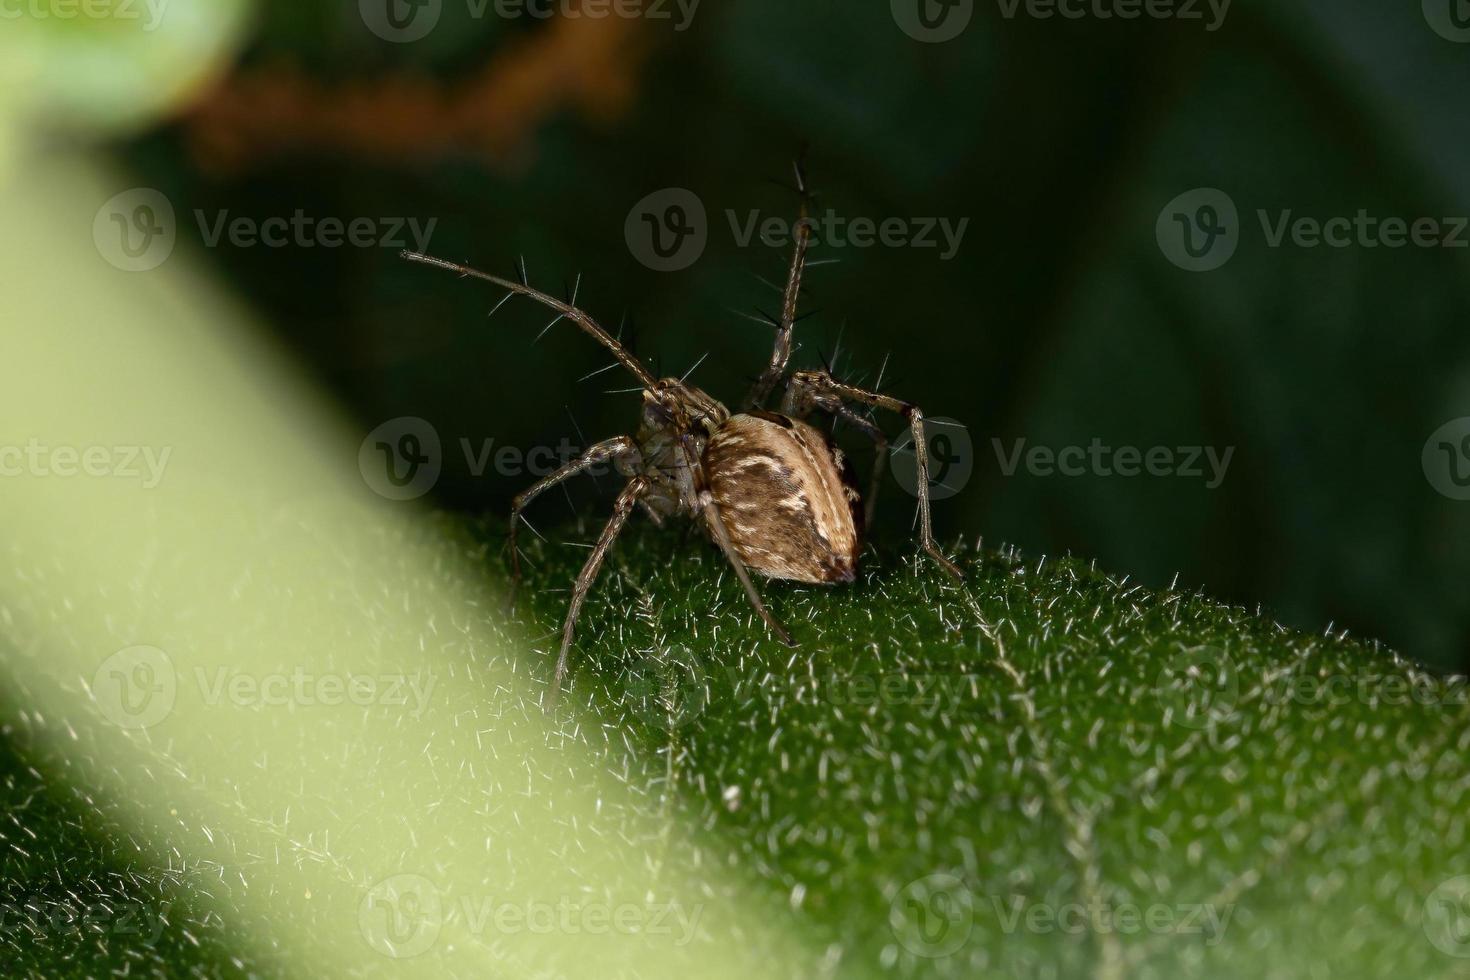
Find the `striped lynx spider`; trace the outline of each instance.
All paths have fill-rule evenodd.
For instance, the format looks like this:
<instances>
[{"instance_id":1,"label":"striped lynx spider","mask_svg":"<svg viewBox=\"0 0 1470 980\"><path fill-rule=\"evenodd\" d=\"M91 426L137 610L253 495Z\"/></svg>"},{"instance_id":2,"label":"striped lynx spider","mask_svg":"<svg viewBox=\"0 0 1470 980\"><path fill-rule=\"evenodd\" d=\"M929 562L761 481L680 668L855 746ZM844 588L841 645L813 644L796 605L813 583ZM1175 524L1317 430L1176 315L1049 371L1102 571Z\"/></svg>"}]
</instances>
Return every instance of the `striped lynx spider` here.
<instances>
[{"instance_id":1,"label":"striped lynx spider","mask_svg":"<svg viewBox=\"0 0 1470 980\"><path fill-rule=\"evenodd\" d=\"M795 172L802 201L772 355L738 414L703 391L676 378L658 379L629 351L583 310L530 287L526 281L511 281L422 253L403 252L403 258L485 281L543 304L572 322L607 348L643 388L641 423L636 437L618 436L599 443L514 498L510 523L513 604L521 576L516 534L523 509L544 491L594 466L611 463L631 476L574 584L548 703L554 704L566 675L574 628L585 599L612 545L637 506L658 525L672 515L686 515L699 523L728 560L756 613L784 644L796 645L789 633L767 609L748 574L815 584L852 583L856 574L862 530L871 522L889 441L880 428L850 405L881 409L901 414L909 424L916 459L920 544L945 572L959 580L961 571L936 547L931 526L927 451L923 414L916 405L838 381L825 371L787 371L802 277L811 238L806 187L799 164ZM804 419L816 410L846 422L874 442L876 458L864 513L840 449ZM779 388L782 392L779 412L767 411L764 405Z\"/></svg>"}]
</instances>

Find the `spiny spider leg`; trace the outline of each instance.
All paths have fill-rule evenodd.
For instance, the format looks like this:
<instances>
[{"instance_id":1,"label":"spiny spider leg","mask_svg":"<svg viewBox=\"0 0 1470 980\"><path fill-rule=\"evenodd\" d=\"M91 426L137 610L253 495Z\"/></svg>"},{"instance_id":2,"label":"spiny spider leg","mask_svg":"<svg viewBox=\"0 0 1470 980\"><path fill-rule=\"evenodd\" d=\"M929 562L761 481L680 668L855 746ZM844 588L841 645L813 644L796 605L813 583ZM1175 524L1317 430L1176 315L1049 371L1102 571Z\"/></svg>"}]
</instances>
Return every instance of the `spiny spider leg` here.
<instances>
[{"instance_id":1,"label":"spiny spider leg","mask_svg":"<svg viewBox=\"0 0 1470 980\"><path fill-rule=\"evenodd\" d=\"M797 310L801 283L811 236L811 229L808 210L810 198L801 161L793 163L800 201L793 253L783 297L781 314L770 362L756 382L746 402L747 410L761 408L786 369L790 357L793 326L797 318Z\"/></svg>"},{"instance_id":2,"label":"spiny spider leg","mask_svg":"<svg viewBox=\"0 0 1470 980\"><path fill-rule=\"evenodd\" d=\"M626 436L619 436L593 445L578 458L565 464L513 498L509 529L509 545L511 554L512 576L509 602L510 610L514 610L522 578L517 539L517 534L522 511L541 493L595 466L610 460L637 460L636 468L641 468L641 456L634 440Z\"/></svg>"},{"instance_id":3,"label":"spiny spider leg","mask_svg":"<svg viewBox=\"0 0 1470 980\"><path fill-rule=\"evenodd\" d=\"M862 415L852 410L836 396L824 395L814 395L812 399L816 408L833 415L852 426L873 442L875 455L867 493L864 499L865 509L865 527L872 528L876 514L876 502L885 470L889 448L889 439L878 426ZM782 408L783 413L804 419L808 412L800 411L801 406L793 404L792 390L788 389Z\"/></svg>"},{"instance_id":4,"label":"spiny spider leg","mask_svg":"<svg viewBox=\"0 0 1470 980\"><path fill-rule=\"evenodd\" d=\"M436 267L489 282L515 293L529 297L554 310L571 320L609 349L622 364L633 373L643 387L654 386L655 379L642 363L588 314L577 308L525 284L504 279L472 268L468 266L420 253L404 250L400 256L407 260Z\"/></svg>"},{"instance_id":5,"label":"spiny spider leg","mask_svg":"<svg viewBox=\"0 0 1470 980\"><path fill-rule=\"evenodd\" d=\"M799 413L810 404L822 405L823 395L871 406L903 415L908 421L912 435L917 468L917 493L919 502L921 546L944 570L957 580L962 580L962 575L957 566L941 553L933 538L929 493L929 473L926 436L922 412L917 406L880 393L873 392L837 381L824 371L799 371L792 374L784 404L787 411Z\"/></svg>"},{"instance_id":6,"label":"spiny spider leg","mask_svg":"<svg viewBox=\"0 0 1470 980\"><path fill-rule=\"evenodd\" d=\"M681 435L678 446L682 461L692 478L692 486L695 498L690 509L698 511L703 518L712 536L734 571L752 606L771 631L787 646L796 646L795 641L783 625L769 612L736 550L720 515L719 509L705 483L703 468L691 464L691 460L697 458L692 451L690 435L686 432Z\"/></svg>"},{"instance_id":7,"label":"spiny spider leg","mask_svg":"<svg viewBox=\"0 0 1470 980\"><path fill-rule=\"evenodd\" d=\"M567 672L568 656L573 637L575 624L584 601L596 577L609 550L639 501L652 487L651 481L640 475L632 478L617 498L610 518L578 576L572 591L570 604L564 623L562 640L548 700L548 707L554 707L559 697L560 688Z\"/></svg>"},{"instance_id":8,"label":"spiny spider leg","mask_svg":"<svg viewBox=\"0 0 1470 980\"><path fill-rule=\"evenodd\" d=\"M701 511L714 538L732 567L752 606L771 631L788 647L797 645L785 627L769 612L754 585L744 564L736 552L720 516L718 508L710 494L706 491L701 494Z\"/></svg>"}]
</instances>

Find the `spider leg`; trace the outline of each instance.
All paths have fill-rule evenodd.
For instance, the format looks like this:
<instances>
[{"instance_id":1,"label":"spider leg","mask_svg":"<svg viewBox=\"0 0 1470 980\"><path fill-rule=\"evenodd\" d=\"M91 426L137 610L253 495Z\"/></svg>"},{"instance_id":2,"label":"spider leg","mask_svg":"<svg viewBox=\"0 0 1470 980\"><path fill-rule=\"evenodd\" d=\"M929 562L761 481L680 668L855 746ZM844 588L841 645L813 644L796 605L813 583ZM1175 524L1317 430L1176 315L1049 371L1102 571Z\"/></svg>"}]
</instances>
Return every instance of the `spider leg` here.
<instances>
[{"instance_id":1,"label":"spider leg","mask_svg":"<svg viewBox=\"0 0 1470 980\"><path fill-rule=\"evenodd\" d=\"M482 272L468 266L420 253L404 250L399 255L406 260L439 268L492 283L514 294L524 295L557 312L558 316L548 325L547 329L563 318L569 319L613 353L617 360L634 375L642 387L651 387L655 382L654 377L640 361L586 312L574 306L533 288L523 282L515 282Z\"/></svg>"},{"instance_id":2,"label":"spider leg","mask_svg":"<svg viewBox=\"0 0 1470 980\"><path fill-rule=\"evenodd\" d=\"M638 502L647 516L655 527L662 527L664 523L664 517L648 503L647 499L642 499Z\"/></svg>"},{"instance_id":3,"label":"spider leg","mask_svg":"<svg viewBox=\"0 0 1470 980\"><path fill-rule=\"evenodd\" d=\"M569 462L535 483L513 499L509 528L509 545L511 554L512 576L509 604L513 613L522 578L517 541L517 534L522 511L541 493L595 466L610 460L638 459L639 452L634 440L626 436L620 436L592 445L578 458Z\"/></svg>"},{"instance_id":4,"label":"spider leg","mask_svg":"<svg viewBox=\"0 0 1470 980\"><path fill-rule=\"evenodd\" d=\"M752 606L769 628L787 647L797 645L786 629L768 610L755 587L743 562L737 554L720 517L718 508L708 491L703 491L700 500L702 513L713 537L732 567Z\"/></svg>"},{"instance_id":5,"label":"spider leg","mask_svg":"<svg viewBox=\"0 0 1470 980\"><path fill-rule=\"evenodd\" d=\"M808 214L810 199L801 162L798 160L794 165L797 188L801 198L799 214L794 233L795 243L782 303L781 314L770 362L755 383L746 403L747 410L763 407L765 401L785 371L790 357L793 326L796 320L801 282L811 237L811 226Z\"/></svg>"},{"instance_id":6,"label":"spider leg","mask_svg":"<svg viewBox=\"0 0 1470 980\"><path fill-rule=\"evenodd\" d=\"M874 444L875 456L867 494L865 498L865 526L872 527L876 516L876 500L881 487L889 448L889 439L878 426L862 415L854 411L835 395L810 395L810 405L802 405L797 388L789 388L783 401L782 414L803 419L810 413L810 408L814 407L835 416L855 428Z\"/></svg>"},{"instance_id":7,"label":"spider leg","mask_svg":"<svg viewBox=\"0 0 1470 980\"><path fill-rule=\"evenodd\" d=\"M941 553L933 538L929 493L929 470L923 412L917 406L892 397L837 381L824 371L803 371L793 374L785 403L796 411L808 404L822 405L823 400L837 399L870 406L904 415L909 424L912 435L917 468L917 494L919 502L921 547L951 576L958 580L963 578L957 566Z\"/></svg>"},{"instance_id":8,"label":"spider leg","mask_svg":"<svg viewBox=\"0 0 1470 980\"><path fill-rule=\"evenodd\" d=\"M687 477L684 483L684 504L687 510L703 518L710 535L724 554L746 594L748 601L770 630L787 646L797 646L788 631L767 609L750 577L743 561L737 553L721 518L719 508L705 483L703 467L695 462L699 457L694 448L690 432L686 429L680 433L676 444L680 457L680 464Z\"/></svg>"},{"instance_id":9,"label":"spider leg","mask_svg":"<svg viewBox=\"0 0 1470 980\"><path fill-rule=\"evenodd\" d=\"M558 700L561 686L567 672L568 656L574 633L575 624L584 602L608 552L641 498L650 489L651 483L641 475L632 478L614 503L613 513L578 576L572 591L571 600L563 628L562 640L547 704L553 708Z\"/></svg>"}]
</instances>

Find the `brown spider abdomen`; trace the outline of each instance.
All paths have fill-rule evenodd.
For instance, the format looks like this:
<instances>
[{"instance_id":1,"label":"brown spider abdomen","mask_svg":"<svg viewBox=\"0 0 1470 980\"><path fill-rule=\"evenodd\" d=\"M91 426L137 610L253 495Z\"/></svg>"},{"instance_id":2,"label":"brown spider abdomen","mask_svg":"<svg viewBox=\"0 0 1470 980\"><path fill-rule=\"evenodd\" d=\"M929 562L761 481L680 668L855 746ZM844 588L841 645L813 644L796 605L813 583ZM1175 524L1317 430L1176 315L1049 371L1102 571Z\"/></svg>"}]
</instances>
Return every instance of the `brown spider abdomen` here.
<instances>
[{"instance_id":1,"label":"brown spider abdomen","mask_svg":"<svg viewBox=\"0 0 1470 980\"><path fill-rule=\"evenodd\" d=\"M730 417L710 437L702 459L707 482L735 551L748 568L767 577L813 583L851 582L855 577L860 541L857 494L844 471L841 455L819 431L804 422L773 413L759 411Z\"/></svg>"}]
</instances>

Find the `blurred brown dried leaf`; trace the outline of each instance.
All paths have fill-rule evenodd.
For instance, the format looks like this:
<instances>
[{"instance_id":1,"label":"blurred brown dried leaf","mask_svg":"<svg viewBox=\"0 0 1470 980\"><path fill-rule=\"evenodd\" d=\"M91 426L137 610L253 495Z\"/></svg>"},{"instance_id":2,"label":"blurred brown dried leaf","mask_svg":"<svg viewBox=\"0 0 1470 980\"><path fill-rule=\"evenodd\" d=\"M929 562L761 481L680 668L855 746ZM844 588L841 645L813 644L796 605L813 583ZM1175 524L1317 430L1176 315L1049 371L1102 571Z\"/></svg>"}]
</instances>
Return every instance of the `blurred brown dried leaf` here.
<instances>
[{"instance_id":1,"label":"blurred brown dried leaf","mask_svg":"<svg viewBox=\"0 0 1470 980\"><path fill-rule=\"evenodd\" d=\"M245 171L264 161L301 152L327 151L399 163L459 153L475 155L501 168L523 163L534 128L557 112L567 108L599 123L620 118L635 98L639 71L653 44L634 18L558 18L531 37L510 41L494 52L483 70L451 83L420 76L400 75L346 83L324 83L285 63L240 72L229 77L183 114L190 144L200 168L216 173Z\"/></svg>"}]
</instances>

